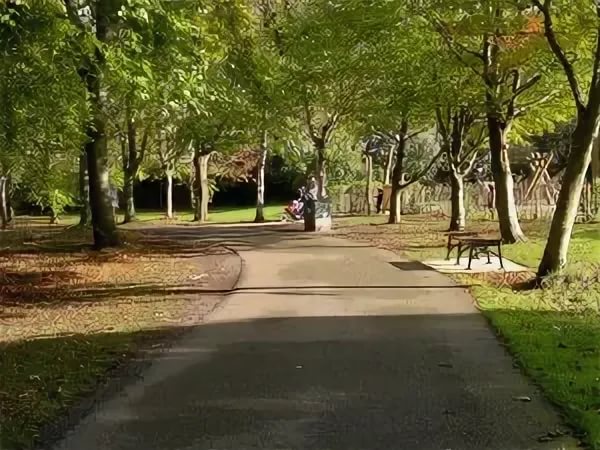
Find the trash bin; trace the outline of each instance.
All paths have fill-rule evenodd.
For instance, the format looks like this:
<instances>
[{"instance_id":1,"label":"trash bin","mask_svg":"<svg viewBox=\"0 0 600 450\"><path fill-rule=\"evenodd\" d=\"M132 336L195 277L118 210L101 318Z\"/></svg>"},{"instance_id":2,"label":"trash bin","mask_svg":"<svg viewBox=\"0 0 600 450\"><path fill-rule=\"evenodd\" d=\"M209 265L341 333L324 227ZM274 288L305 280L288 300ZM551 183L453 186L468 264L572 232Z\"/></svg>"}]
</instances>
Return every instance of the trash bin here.
<instances>
[{"instance_id":1,"label":"trash bin","mask_svg":"<svg viewBox=\"0 0 600 450\"><path fill-rule=\"evenodd\" d=\"M331 203L327 200L320 200L306 199L304 214L305 231L310 232L323 232L331 230L332 223L331 210L332 210Z\"/></svg>"}]
</instances>

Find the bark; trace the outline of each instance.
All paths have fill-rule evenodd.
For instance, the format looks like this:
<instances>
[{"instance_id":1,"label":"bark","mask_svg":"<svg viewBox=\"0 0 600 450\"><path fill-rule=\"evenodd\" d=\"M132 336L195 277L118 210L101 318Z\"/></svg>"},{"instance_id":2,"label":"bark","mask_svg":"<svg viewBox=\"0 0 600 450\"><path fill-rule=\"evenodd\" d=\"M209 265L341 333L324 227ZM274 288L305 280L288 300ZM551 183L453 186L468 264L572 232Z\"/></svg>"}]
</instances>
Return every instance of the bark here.
<instances>
[{"instance_id":1,"label":"bark","mask_svg":"<svg viewBox=\"0 0 600 450\"><path fill-rule=\"evenodd\" d=\"M327 197L326 188L327 183L326 174L326 165L325 148L325 144L323 140L318 140L315 142L316 158L316 177L319 189L318 190L318 199L321 200Z\"/></svg>"},{"instance_id":2,"label":"bark","mask_svg":"<svg viewBox=\"0 0 600 450\"><path fill-rule=\"evenodd\" d=\"M586 172L585 183L584 181L582 208L583 206L584 219L586 222L592 220L594 215L593 210L593 183L594 185L591 162Z\"/></svg>"},{"instance_id":3,"label":"bark","mask_svg":"<svg viewBox=\"0 0 600 450\"><path fill-rule=\"evenodd\" d=\"M201 157L204 150L197 146L194 148L193 163L194 174L193 181L193 185L192 189L193 193L194 222L201 221L201 201L202 197L201 176Z\"/></svg>"},{"instance_id":4,"label":"bark","mask_svg":"<svg viewBox=\"0 0 600 450\"><path fill-rule=\"evenodd\" d=\"M97 47L92 61L80 70L80 75L85 83L89 96L90 109L92 114L92 120L86 131L88 142L85 146L89 178L90 203L94 241L94 246L98 249L114 246L118 246L120 242L115 222L113 209L111 204L109 178L107 137L106 139L106 119L104 110L102 90L102 76L105 65L105 59L101 49ZM98 41L105 42L109 41L110 13L111 3L104 1L98 3L95 9L96 35Z\"/></svg>"},{"instance_id":5,"label":"bark","mask_svg":"<svg viewBox=\"0 0 600 450\"><path fill-rule=\"evenodd\" d=\"M89 179L87 165L87 157L85 152L81 152L79 159L79 192L80 214L80 219L79 226L89 226L91 223L90 197L89 192Z\"/></svg>"},{"instance_id":6,"label":"bark","mask_svg":"<svg viewBox=\"0 0 600 450\"><path fill-rule=\"evenodd\" d=\"M208 175L208 168L211 155L212 154L202 155L200 162L201 162L200 167L200 187L201 189L200 214L199 218L202 223L208 221L208 209L210 198L210 193Z\"/></svg>"},{"instance_id":7,"label":"bark","mask_svg":"<svg viewBox=\"0 0 600 450\"><path fill-rule=\"evenodd\" d=\"M195 148L193 161L194 165L194 208L194 221L205 222L208 220L208 206L210 198L208 176L208 167L211 155L207 148L203 146Z\"/></svg>"},{"instance_id":8,"label":"bark","mask_svg":"<svg viewBox=\"0 0 600 450\"><path fill-rule=\"evenodd\" d=\"M10 226L14 218L14 211L12 205L12 196L13 192L12 183L12 178L9 174L6 178L6 184L5 188L6 192L6 204L7 224Z\"/></svg>"},{"instance_id":9,"label":"bark","mask_svg":"<svg viewBox=\"0 0 600 450\"><path fill-rule=\"evenodd\" d=\"M136 215L134 197L134 185L140 162L138 154L136 135L137 135L136 125L134 121L130 119L127 125L127 147L123 153L124 188L124 195L126 204L125 211L124 223L129 223L136 220Z\"/></svg>"},{"instance_id":10,"label":"bark","mask_svg":"<svg viewBox=\"0 0 600 450\"><path fill-rule=\"evenodd\" d=\"M393 168L394 156L394 148L391 148L387 156L387 158L385 168L385 174L384 183L386 186L390 184L391 180L391 176Z\"/></svg>"},{"instance_id":11,"label":"bark","mask_svg":"<svg viewBox=\"0 0 600 450\"><path fill-rule=\"evenodd\" d=\"M130 172L124 172L124 179L123 192L126 204L125 207L124 223L128 223L132 222L136 220L136 216L134 196L134 182L135 178Z\"/></svg>"},{"instance_id":12,"label":"bark","mask_svg":"<svg viewBox=\"0 0 600 450\"><path fill-rule=\"evenodd\" d=\"M256 223L261 223L265 222L264 212L265 198L265 169L268 153L267 133L263 132L263 140L261 146L261 153L257 168L257 194L256 213L254 221Z\"/></svg>"},{"instance_id":13,"label":"bark","mask_svg":"<svg viewBox=\"0 0 600 450\"><path fill-rule=\"evenodd\" d=\"M167 190L166 194L167 200L167 208L166 215L168 219L173 219L174 215L173 214L173 174L171 170L167 170L165 174L167 179Z\"/></svg>"},{"instance_id":14,"label":"bark","mask_svg":"<svg viewBox=\"0 0 600 450\"><path fill-rule=\"evenodd\" d=\"M598 108L591 108L585 113L581 113L578 118L578 122L572 137L572 148L564 175L544 253L538 269L538 277L542 278L554 272L559 272L567 265L568 252L571 236L576 219L579 207L587 170L590 164L594 143L597 138L600 115Z\"/></svg>"},{"instance_id":15,"label":"bark","mask_svg":"<svg viewBox=\"0 0 600 450\"><path fill-rule=\"evenodd\" d=\"M371 154L365 154L366 172L366 214L371 215L373 207L373 194L372 189L373 167L373 160Z\"/></svg>"},{"instance_id":16,"label":"bark","mask_svg":"<svg viewBox=\"0 0 600 450\"><path fill-rule=\"evenodd\" d=\"M496 201L496 208L498 216L501 237L505 243L513 243L526 240L525 236L519 224L518 215L514 197L514 183L508 155L508 147L506 139L507 131L505 124L489 113L487 118L491 156L491 169L495 185Z\"/></svg>"},{"instance_id":17,"label":"bark","mask_svg":"<svg viewBox=\"0 0 600 450\"><path fill-rule=\"evenodd\" d=\"M400 138L399 142L397 142L395 151L396 155L394 167L392 173L392 185L390 203L390 211L388 223L392 224L396 224L400 223L401 215L401 187L403 180L403 174L404 168L403 166L405 154L406 138L408 131L408 120L403 120L401 127Z\"/></svg>"},{"instance_id":18,"label":"bark","mask_svg":"<svg viewBox=\"0 0 600 450\"><path fill-rule=\"evenodd\" d=\"M54 210L51 210L50 213L50 224L53 225L57 225L60 223L60 219L59 217Z\"/></svg>"},{"instance_id":19,"label":"bark","mask_svg":"<svg viewBox=\"0 0 600 450\"><path fill-rule=\"evenodd\" d=\"M453 170L452 171L450 176L451 180L451 218L449 231L465 231L466 217L464 190L464 179L462 175Z\"/></svg>"},{"instance_id":20,"label":"bark","mask_svg":"<svg viewBox=\"0 0 600 450\"><path fill-rule=\"evenodd\" d=\"M8 195L7 190L7 177L0 177L0 225L3 230L8 227L8 215L9 217L8 208L8 203L7 199Z\"/></svg>"}]
</instances>

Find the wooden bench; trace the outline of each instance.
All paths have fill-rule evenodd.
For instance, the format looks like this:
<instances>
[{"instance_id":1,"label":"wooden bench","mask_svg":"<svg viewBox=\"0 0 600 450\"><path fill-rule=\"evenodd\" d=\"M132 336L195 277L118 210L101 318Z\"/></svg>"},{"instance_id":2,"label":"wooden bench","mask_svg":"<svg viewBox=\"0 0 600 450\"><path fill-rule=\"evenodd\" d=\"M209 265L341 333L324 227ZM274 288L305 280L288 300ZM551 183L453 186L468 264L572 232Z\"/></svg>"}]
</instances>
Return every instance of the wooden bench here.
<instances>
[{"instance_id":1,"label":"wooden bench","mask_svg":"<svg viewBox=\"0 0 600 450\"><path fill-rule=\"evenodd\" d=\"M460 245L459 238L466 237L475 237L479 234L475 232L468 232L464 231L462 232L451 232L448 234L447 249L447 253L446 260L450 260L451 252Z\"/></svg>"},{"instance_id":2,"label":"wooden bench","mask_svg":"<svg viewBox=\"0 0 600 450\"><path fill-rule=\"evenodd\" d=\"M491 255L499 257L500 268L504 269L502 254L502 239L498 237L492 237L480 236L476 233L468 232L459 232L457 233L450 233L448 237L448 249L447 260L449 260L451 252L454 248L457 248L457 255L456 264L459 265L461 256L467 251L469 251L469 258L467 270L471 270L472 260L477 259L483 255L487 256L487 264L491 264ZM492 248L497 249L497 251L493 251Z\"/></svg>"}]
</instances>

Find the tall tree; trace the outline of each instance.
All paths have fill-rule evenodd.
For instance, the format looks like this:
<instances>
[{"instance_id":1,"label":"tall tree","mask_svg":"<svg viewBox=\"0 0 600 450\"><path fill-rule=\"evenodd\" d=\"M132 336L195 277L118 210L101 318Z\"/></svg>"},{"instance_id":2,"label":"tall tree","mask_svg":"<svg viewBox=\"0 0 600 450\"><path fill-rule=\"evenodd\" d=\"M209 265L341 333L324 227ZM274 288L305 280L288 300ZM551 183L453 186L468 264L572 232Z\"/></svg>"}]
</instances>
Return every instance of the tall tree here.
<instances>
[{"instance_id":1,"label":"tall tree","mask_svg":"<svg viewBox=\"0 0 600 450\"><path fill-rule=\"evenodd\" d=\"M356 27L356 19L363 11L363 5L340 1L313 0L306 2L297 2L287 10L282 26L283 32L278 35L283 51L285 87L290 108L304 125L306 134L314 149L314 174L317 180L319 198L326 197L327 171L327 150L335 132L345 121L361 108L361 104L368 94L368 80L373 75L377 60L368 33L362 33L360 27ZM374 38L382 39L372 23L364 27L375 32Z\"/></svg>"},{"instance_id":2,"label":"tall tree","mask_svg":"<svg viewBox=\"0 0 600 450\"><path fill-rule=\"evenodd\" d=\"M105 87L103 83L106 65L105 49L115 37L114 28L119 19L120 6L109 0L98 0L93 6L81 9L75 0L64 0L68 18L79 31L79 36L85 44L81 44L81 62L78 72L87 90L89 106L92 117L86 131L88 141L85 145L85 152L87 157L90 203L95 248L102 248L119 245L120 241L117 231L111 201L109 179L107 134L106 99L103 91ZM89 51L86 45L92 46Z\"/></svg>"},{"instance_id":3,"label":"tall tree","mask_svg":"<svg viewBox=\"0 0 600 450\"><path fill-rule=\"evenodd\" d=\"M514 184L509 155L509 137L517 119L533 107L545 102L555 93L551 90L539 88L546 55L539 47L540 35L536 26L531 27L530 17L516 9L513 3L504 0L483 2L469 0L459 1L460 7L456 8L454 3L440 3L426 4L430 9L426 14L458 60L477 75L481 80L485 89L484 100L491 158L491 167L495 185L496 203L501 235L505 242L510 243L526 239L519 224L514 194Z\"/></svg>"},{"instance_id":4,"label":"tall tree","mask_svg":"<svg viewBox=\"0 0 600 450\"><path fill-rule=\"evenodd\" d=\"M458 106L438 107L436 110L437 128L445 154L451 190L451 213L449 231L464 231L466 224L465 194L464 187L464 178L470 173L477 158L480 154L482 145L485 139L485 128L477 125L477 113L465 106Z\"/></svg>"},{"instance_id":5,"label":"tall tree","mask_svg":"<svg viewBox=\"0 0 600 450\"><path fill-rule=\"evenodd\" d=\"M586 175L591 163L592 153L597 138L600 121L600 3L590 0L582 0L575 2L544 0L533 0L533 3L543 16L544 26L544 34L551 50L562 67L570 88L577 115L576 124L572 136L572 143L555 211L543 256L538 269L538 277L544 277L551 273L562 270L567 263L569 245L573 228L576 218ZM568 40L559 38L561 32L555 28L555 17L559 15L564 34L568 35L573 43L577 42L578 54L582 56L578 66L569 55ZM584 74L591 69L591 79L587 79Z\"/></svg>"}]
</instances>

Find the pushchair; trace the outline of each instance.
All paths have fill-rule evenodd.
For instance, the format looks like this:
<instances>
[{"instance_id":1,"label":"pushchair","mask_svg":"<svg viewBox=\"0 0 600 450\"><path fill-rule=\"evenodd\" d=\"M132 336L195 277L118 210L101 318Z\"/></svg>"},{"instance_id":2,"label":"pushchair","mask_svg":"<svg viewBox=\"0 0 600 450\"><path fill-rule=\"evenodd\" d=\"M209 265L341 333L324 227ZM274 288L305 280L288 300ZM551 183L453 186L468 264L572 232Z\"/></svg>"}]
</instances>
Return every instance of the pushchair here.
<instances>
[{"instance_id":1,"label":"pushchair","mask_svg":"<svg viewBox=\"0 0 600 450\"><path fill-rule=\"evenodd\" d=\"M282 219L290 219L293 221L302 221L304 218L304 208L305 204L306 192L304 188L298 190L299 195L298 199L292 200L284 210L286 214Z\"/></svg>"}]
</instances>

